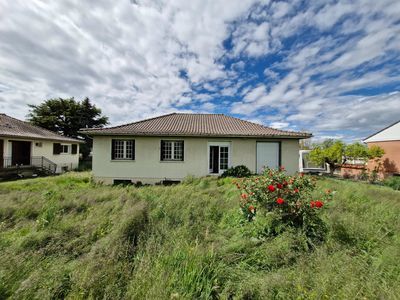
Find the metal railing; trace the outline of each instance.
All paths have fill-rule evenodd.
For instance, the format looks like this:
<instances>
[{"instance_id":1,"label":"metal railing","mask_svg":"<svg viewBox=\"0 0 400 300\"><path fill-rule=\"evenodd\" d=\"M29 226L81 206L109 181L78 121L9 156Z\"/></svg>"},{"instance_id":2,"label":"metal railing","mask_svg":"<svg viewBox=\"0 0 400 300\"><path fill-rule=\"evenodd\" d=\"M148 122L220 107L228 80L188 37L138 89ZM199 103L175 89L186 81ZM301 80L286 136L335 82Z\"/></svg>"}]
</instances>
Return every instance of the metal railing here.
<instances>
[{"instance_id":1,"label":"metal railing","mask_svg":"<svg viewBox=\"0 0 400 300\"><path fill-rule=\"evenodd\" d=\"M54 174L56 172L57 166L55 163L43 156L32 156L29 160L29 164L23 164L13 163L13 161L11 157L4 157L2 162L0 162L0 168L6 169L10 169L12 168L17 169L32 168L36 168L48 173Z\"/></svg>"}]
</instances>

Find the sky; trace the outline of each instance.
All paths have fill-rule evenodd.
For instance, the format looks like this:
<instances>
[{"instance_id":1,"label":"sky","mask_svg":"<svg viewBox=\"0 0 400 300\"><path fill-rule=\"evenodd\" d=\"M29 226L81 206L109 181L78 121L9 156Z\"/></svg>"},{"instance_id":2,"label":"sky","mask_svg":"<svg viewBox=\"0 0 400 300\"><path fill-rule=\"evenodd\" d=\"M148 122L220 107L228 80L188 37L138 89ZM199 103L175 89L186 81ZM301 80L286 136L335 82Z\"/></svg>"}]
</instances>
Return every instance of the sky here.
<instances>
[{"instance_id":1,"label":"sky","mask_svg":"<svg viewBox=\"0 0 400 300\"><path fill-rule=\"evenodd\" d=\"M79 101L88 96L109 118L112 126L173 112L206 113L223 113L276 128L312 132L317 139L336 138L352 141L363 139L372 133L400 119L400 0L327 1L179 0L142 0L52 1L0 0L0 111L24 120L29 112L28 104L38 104L48 98L73 97Z\"/></svg>"}]
</instances>

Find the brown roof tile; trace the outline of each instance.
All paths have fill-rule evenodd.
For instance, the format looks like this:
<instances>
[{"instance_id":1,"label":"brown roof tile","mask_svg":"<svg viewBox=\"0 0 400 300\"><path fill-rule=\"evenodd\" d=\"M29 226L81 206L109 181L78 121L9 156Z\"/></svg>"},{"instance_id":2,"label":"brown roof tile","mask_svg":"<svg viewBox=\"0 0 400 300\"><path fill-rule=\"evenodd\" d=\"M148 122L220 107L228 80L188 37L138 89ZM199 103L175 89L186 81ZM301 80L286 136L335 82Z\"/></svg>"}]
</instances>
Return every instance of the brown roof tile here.
<instances>
[{"instance_id":1,"label":"brown roof tile","mask_svg":"<svg viewBox=\"0 0 400 300\"><path fill-rule=\"evenodd\" d=\"M37 126L32 125L27 122L22 121L9 116L5 114L0 114L0 136L12 137L17 138L28 138L35 139L54 140L68 142L73 142L78 143L83 141L63 136L48 130L42 128Z\"/></svg>"},{"instance_id":2,"label":"brown roof tile","mask_svg":"<svg viewBox=\"0 0 400 300\"><path fill-rule=\"evenodd\" d=\"M276 137L299 138L306 138L311 137L310 133L279 130L229 116L221 114L190 114L174 113L127 124L113 127L103 128L82 129L81 132L91 135L115 135L170 136L188 136L239 137Z\"/></svg>"}]
</instances>

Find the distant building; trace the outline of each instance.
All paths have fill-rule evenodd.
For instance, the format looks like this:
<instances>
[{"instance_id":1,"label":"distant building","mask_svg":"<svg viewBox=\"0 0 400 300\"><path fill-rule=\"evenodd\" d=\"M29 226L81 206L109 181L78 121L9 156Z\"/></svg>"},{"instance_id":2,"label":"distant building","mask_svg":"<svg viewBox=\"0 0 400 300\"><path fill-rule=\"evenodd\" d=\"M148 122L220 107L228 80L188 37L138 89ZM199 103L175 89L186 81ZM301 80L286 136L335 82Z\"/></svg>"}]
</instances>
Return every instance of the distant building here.
<instances>
[{"instance_id":1,"label":"distant building","mask_svg":"<svg viewBox=\"0 0 400 300\"><path fill-rule=\"evenodd\" d=\"M400 175L400 120L395 123L367 137L364 141L370 147L376 145L384 149L385 153L381 160L382 162L382 169L381 176L386 177L392 175ZM368 167L370 171L376 166L375 162L369 162Z\"/></svg>"},{"instance_id":2,"label":"distant building","mask_svg":"<svg viewBox=\"0 0 400 300\"><path fill-rule=\"evenodd\" d=\"M14 118L4 114L0 114L0 177L5 174L15 171L38 169L47 173L60 173L65 170L70 170L78 167L79 159L79 145L82 141L75 139L66 137L42 128Z\"/></svg>"}]
</instances>

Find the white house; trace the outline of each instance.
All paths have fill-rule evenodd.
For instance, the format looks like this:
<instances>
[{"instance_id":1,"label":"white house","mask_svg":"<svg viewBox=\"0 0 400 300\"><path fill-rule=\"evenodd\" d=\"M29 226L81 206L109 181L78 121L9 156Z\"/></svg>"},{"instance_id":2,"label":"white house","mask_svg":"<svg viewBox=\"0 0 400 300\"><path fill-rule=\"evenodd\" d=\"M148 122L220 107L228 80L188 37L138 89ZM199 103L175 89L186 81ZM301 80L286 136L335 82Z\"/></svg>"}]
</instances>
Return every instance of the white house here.
<instances>
[{"instance_id":1,"label":"white house","mask_svg":"<svg viewBox=\"0 0 400 300\"><path fill-rule=\"evenodd\" d=\"M51 173L59 173L65 170L71 170L78 167L79 159L79 145L81 141L76 139L65 137L48 130L35 126L23 121L16 119L4 114L0 114L0 170L16 168L25 168L34 167L47 169Z\"/></svg>"},{"instance_id":2,"label":"white house","mask_svg":"<svg viewBox=\"0 0 400 300\"><path fill-rule=\"evenodd\" d=\"M179 181L189 175L197 176L216 175L222 174L225 170L232 166L245 165L253 172L261 172L264 166L275 168L283 165L290 174L298 171L299 149L299 140L311 137L309 133L296 132L279 130L220 114L182 114L174 113L119 126L104 128L84 129L80 132L93 136L93 172L95 180L101 182L109 184L122 181L149 183L155 183L165 181Z\"/></svg>"}]
</instances>

